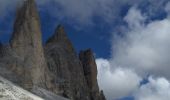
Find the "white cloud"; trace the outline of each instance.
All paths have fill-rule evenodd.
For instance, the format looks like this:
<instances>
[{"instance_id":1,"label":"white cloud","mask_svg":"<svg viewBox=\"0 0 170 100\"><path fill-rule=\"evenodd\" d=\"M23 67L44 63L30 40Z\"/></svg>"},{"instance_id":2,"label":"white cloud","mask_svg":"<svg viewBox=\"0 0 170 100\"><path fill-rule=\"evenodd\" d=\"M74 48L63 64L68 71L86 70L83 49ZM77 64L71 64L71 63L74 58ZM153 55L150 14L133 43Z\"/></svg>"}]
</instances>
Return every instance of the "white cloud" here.
<instances>
[{"instance_id":1,"label":"white cloud","mask_svg":"<svg viewBox=\"0 0 170 100\"><path fill-rule=\"evenodd\" d=\"M138 91L136 91L135 98L135 100L169 100L170 98L170 83L167 79L163 78L156 78L156 79L152 77L149 78L149 83L146 84L140 87Z\"/></svg>"},{"instance_id":2,"label":"white cloud","mask_svg":"<svg viewBox=\"0 0 170 100\"><path fill-rule=\"evenodd\" d=\"M143 25L146 18L141 14L140 9L139 11L136 7L132 7L131 10L130 8L127 14L124 18L125 21L129 24L129 28L137 29L142 27L140 26Z\"/></svg>"},{"instance_id":3,"label":"white cloud","mask_svg":"<svg viewBox=\"0 0 170 100\"><path fill-rule=\"evenodd\" d=\"M98 16L102 18L105 22L109 23L113 23L117 20L122 20L121 18L122 8L126 6L133 6L135 5L136 7L147 4L149 5L143 7L147 8L147 11L148 15L153 15L157 14L157 11L162 10L164 7L165 2L169 1L167 0L146 0L148 1L140 0L34 0L37 1L38 6L42 11L47 10L48 13L55 18L56 18L60 21L65 21L67 22L76 25L74 24L85 25L94 24L93 20L94 16ZM24 1L22 0L0 0L0 15L5 15L6 9L13 8L14 8L16 2L19 1Z\"/></svg>"},{"instance_id":4,"label":"white cloud","mask_svg":"<svg viewBox=\"0 0 170 100\"><path fill-rule=\"evenodd\" d=\"M48 9L50 14L53 16L58 18L71 20L75 23L77 23L81 25L92 23L93 25L93 18L94 16L98 16L108 23L113 23L117 20L122 20L121 17L122 12L125 8L122 10L123 7L128 6L133 6L135 5L136 7L141 6L146 8L147 9L146 13L148 14L146 15L152 16L156 15L160 10L163 11L164 9L164 4L169 0L146 0L148 1L140 0L37 0L40 5L42 6L47 5L47 4L51 6ZM48 3L51 2L50 4ZM59 16L60 15L62 16Z\"/></svg>"},{"instance_id":5,"label":"white cloud","mask_svg":"<svg viewBox=\"0 0 170 100\"><path fill-rule=\"evenodd\" d=\"M110 100L114 98L114 97L118 98L129 94L134 93L135 100L170 100L170 84L168 80L170 80L170 72L169 74L170 66L170 57L169 53L170 49L170 18L168 17L161 20L156 20L147 22L149 16L147 16L140 11L137 7L132 7L128 12L124 19L128 25L125 36L123 37L116 38L116 40L113 40L113 48L112 52L113 54L111 59L107 60L98 59L97 62L99 73L98 77L99 84L106 94L107 98ZM145 84L140 87L137 87L140 82L140 78L143 78L149 75L152 75L156 77L162 76L164 78L155 78L149 77L149 83ZM129 88L126 84L130 85Z\"/></svg>"},{"instance_id":6,"label":"white cloud","mask_svg":"<svg viewBox=\"0 0 170 100\"><path fill-rule=\"evenodd\" d=\"M134 18L134 14L127 14L128 17L125 17L130 27L126 32L126 36L125 37L118 40L115 40L117 44L112 44L114 45L113 50L113 56L112 63L116 64L118 66L135 69L139 74L140 71L140 74L145 74L162 75L168 78L170 78L170 74L169 73L170 68L169 66L170 64L169 59L170 61L170 56L168 55L170 50L170 38L169 40L170 32L170 19L166 18L162 20L153 21L147 24L143 24L140 19L142 18L141 16L135 16L141 18L139 19ZM137 15L141 12L134 12L132 13L137 13ZM131 18L135 19L133 20L129 19L127 18ZM135 24L131 23L134 21ZM132 24L134 25L132 28Z\"/></svg>"},{"instance_id":7,"label":"white cloud","mask_svg":"<svg viewBox=\"0 0 170 100\"><path fill-rule=\"evenodd\" d=\"M97 62L98 70L99 71L98 74L98 79L99 85L102 90L104 90L106 96L108 100L112 100L118 98L122 98L120 97L126 96L134 92L134 90L135 90L139 87L141 79L135 72L129 69L116 68L113 70L111 70L111 67L113 67L113 65L111 65L109 61L105 59L97 59L96 62Z\"/></svg>"},{"instance_id":8,"label":"white cloud","mask_svg":"<svg viewBox=\"0 0 170 100\"><path fill-rule=\"evenodd\" d=\"M128 30L125 31L126 35L122 38L117 38L119 39L113 41L113 52L112 50L113 55L112 59L106 60L102 59L98 59L97 62L99 73L98 78L101 89L103 89L108 99L109 98L118 98L122 96L125 96L137 89L138 96L139 100L145 100L139 98L141 93L141 96L144 91L150 91L154 93L146 95L146 97L159 96L163 100L162 95L151 89L148 87L153 87L157 90L157 86L153 86L153 83L157 83L160 79L150 79L150 83L147 84L138 89L137 88L141 79L140 77L143 77L147 75L161 76L166 77L169 81L170 77L169 68L170 62L170 58L169 54L170 48L170 19L166 18L162 20L153 21L146 23L145 22L149 17L154 15L162 9L166 10L167 13L169 13L169 2L164 9L166 0L147 0L149 5L146 6L147 10L144 15L138 8L139 5L143 4L144 0L37 0L38 5L43 11L45 6L51 16L58 18L62 20L65 20L72 24L72 22L77 23L82 25L86 24L93 23L92 20L94 16L99 16L103 18L107 22L111 23L116 19L120 18L121 9L126 3L130 6L136 5L129 10L127 16L123 18L128 24ZM6 15L10 9L14 8L14 6L18 0L0 0L0 13L1 17ZM161 86L169 82L167 81L166 83L164 78L164 82ZM145 88L144 90L141 88Z\"/></svg>"},{"instance_id":9,"label":"white cloud","mask_svg":"<svg viewBox=\"0 0 170 100\"><path fill-rule=\"evenodd\" d=\"M88 25L93 24L93 20L92 22L94 16L100 16L106 20L113 19L114 16L113 15L114 11L116 11L116 10L112 10L113 5L115 1L111 0L42 0L44 1L38 0L38 4L41 6L46 6L46 4L48 4L52 7L50 7L46 10L49 10L49 14L58 19L65 19L71 21L75 24L75 23L77 24L84 25Z\"/></svg>"}]
</instances>

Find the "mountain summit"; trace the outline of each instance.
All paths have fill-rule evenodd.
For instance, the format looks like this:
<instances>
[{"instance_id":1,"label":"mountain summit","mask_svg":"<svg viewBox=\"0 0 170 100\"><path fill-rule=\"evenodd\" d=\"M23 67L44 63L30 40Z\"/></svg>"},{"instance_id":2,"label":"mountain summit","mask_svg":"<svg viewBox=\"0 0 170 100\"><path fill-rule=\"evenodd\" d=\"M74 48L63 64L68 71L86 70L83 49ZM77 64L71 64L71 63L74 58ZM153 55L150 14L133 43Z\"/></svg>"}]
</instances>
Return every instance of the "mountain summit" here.
<instances>
[{"instance_id":1,"label":"mountain summit","mask_svg":"<svg viewBox=\"0 0 170 100\"><path fill-rule=\"evenodd\" d=\"M34 87L32 86L42 86L45 80L44 73L45 68L46 66L42 44L40 22L38 11L37 12L35 1L33 0L27 0L26 2L25 0L23 6L19 9L18 10L15 23L14 25L14 29L12 37L10 41L11 48L15 54L23 63L23 65L17 66L16 67L17 70L19 70L21 71L16 73L19 75L22 75L23 77L21 80L21 86L22 84L24 88L31 89Z\"/></svg>"},{"instance_id":2,"label":"mountain summit","mask_svg":"<svg viewBox=\"0 0 170 100\"><path fill-rule=\"evenodd\" d=\"M43 48L42 41L42 37L40 21L38 11L34 0L26 0L17 12L16 20L14 24L14 29L9 45L0 45L0 71L1 69L0 75L4 77L10 81L35 94L46 100L58 100L58 95L66 98L72 100L105 100L104 94L99 89L97 81L97 68L94 56L92 50L80 51L79 58L71 42L67 36L66 32L63 26L59 25L56 29L53 36L49 38L49 39ZM52 97L54 99L48 99Z\"/></svg>"}]
</instances>

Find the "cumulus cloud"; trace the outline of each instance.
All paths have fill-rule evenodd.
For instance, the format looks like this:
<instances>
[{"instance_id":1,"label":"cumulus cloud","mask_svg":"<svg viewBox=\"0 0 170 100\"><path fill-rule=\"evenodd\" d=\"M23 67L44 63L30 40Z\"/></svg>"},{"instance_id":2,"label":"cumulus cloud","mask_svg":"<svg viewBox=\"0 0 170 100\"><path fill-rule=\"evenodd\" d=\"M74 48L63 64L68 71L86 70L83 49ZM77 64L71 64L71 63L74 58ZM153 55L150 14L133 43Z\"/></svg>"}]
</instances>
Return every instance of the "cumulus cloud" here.
<instances>
[{"instance_id":1,"label":"cumulus cloud","mask_svg":"<svg viewBox=\"0 0 170 100\"><path fill-rule=\"evenodd\" d=\"M99 86L100 86L102 90L104 90L106 96L108 100L110 100L123 97L124 96L126 96L134 92L134 90L135 90L139 87L141 79L135 72L129 69L116 68L113 70L111 70L112 65L111 65L109 61L105 59L97 59L96 62L97 62L98 70L99 71L98 74Z\"/></svg>"},{"instance_id":2,"label":"cumulus cloud","mask_svg":"<svg viewBox=\"0 0 170 100\"><path fill-rule=\"evenodd\" d=\"M130 28L134 28L132 29L136 28L135 29L141 28L141 25L143 25L145 20L146 19L136 7L131 7L133 8L129 9L128 13L124 18L124 20L128 23L129 27Z\"/></svg>"},{"instance_id":3,"label":"cumulus cloud","mask_svg":"<svg viewBox=\"0 0 170 100\"><path fill-rule=\"evenodd\" d=\"M168 78L170 78L170 73L169 75L170 66L169 68L170 62L169 63L170 57L168 53L170 49L170 39L169 41L170 32L169 34L170 28L170 19L166 18L162 20L153 21L149 23L145 24L142 23L144 23L143 18L138 10L131 12L135 8L130 8L129 12L125 18L127 20L125 20L128 24L130 26L129 31L128 29L125 37L118 40L116 40L118 44L114 44L113 51L113 63L117 65L118 66L126 67L135 69L138 72L143 72L140 74L146 74L162 75ZM135 13L137 14L139 19L134 18L134 14L131 13ZM133 22L131 18L135 19L133 20Z\"/></svg>"},{"instance_id":4,"label":"cumulus cloud","mask_svg":"<svg viewBox=\"0 0 170 100\"><path fill-rule=\"evenodd\" d=\"M108 63L102 64L100 63L104 62L100 59L97 59L98 67L99 72L98 79L101 89L103 89L106 94L110 93L111 95L106 95L108 100L126 95L131 94L135 96L135 100L166 100L170 99L169 88L170 72L169 74L170 66L169 68L170 62L170 58L169 54L170 48L170 38L169 40L170 32L170 19L168 16L161 20L156 20L148 21L149 17L138 8L135 6L130 8L127 14L124 19L128 26L126 28L124 37L118 37L113 40L112 58L108 60L103 60ZM152 75L159 78L154 78L150 77L148 83L141 86L138 85L141 79L148 76L148 75ZM121 83L126 83L131 85L129 87ZM168 10L168 3L165 10L169 11ZM124 77L121 76L123 72L124 73ZM134 78L135 74L138 78ZM115 89L110 87L116 87ZM111 93L115 93L115 95L111 94ZM120 95L117 94L115 92L119 93ZM162 76L162 78L158 77ZM124 87L130 88L128 89Z\"/></svg>"},{"instance_id":5,"label":"cumulus cloud","mask_svg":"<svg viewBox=\"0 0 170 100\"><path fill-rule=\"evenodd\" d=\"M169 85L170 75L169 71L170 59L169 53L170 49L170 38L169 40L170 32L170 19L169 17L159 20L150 21L151 17L152 17L161 12L164 11L169 14L170 10L170 3L166 3L170 0L36 0L40 10L47 11L50 15L60 20L66 21L72 24L73 22L80 25L89 24L93 23L93 17L98 16L108 23L114 23L114 20L120 19L127 23L128 26L126 27L124 33L125 33L123 37L117 37L113 42L112 58L107 60L105 59L98 59L96 60L98 67L99 72L98 79L100 88L103 89L106 95L109 99L122 97L131 94L135 91L136 93L134 95L137 100L167 100L168 97L166 93L169 93ZM0 0L0 16L3 17L7 15L8 11L15 7L19 1L24 1L22 0ZM155 77L162 76L166 78L149 78L149 83L140 87L139 86L141 79L148 75L154 75ZM127 6L131 7L128 11L126 16L121 16L122 9Z\"/></svg>"},{"instance_id":6,"label":"cumulus cloud","mask_svg":"<svg viewBox=\"0 0 170 100\"><path fill-rule=\"evenodd\" d=\"M163 78L157 78L149 77L149 83L146 84L140 87L138 91L136 91L135 96L135 100L169 100L170 98L170 83L167 79Z\"/></svg>"}]
</instances>

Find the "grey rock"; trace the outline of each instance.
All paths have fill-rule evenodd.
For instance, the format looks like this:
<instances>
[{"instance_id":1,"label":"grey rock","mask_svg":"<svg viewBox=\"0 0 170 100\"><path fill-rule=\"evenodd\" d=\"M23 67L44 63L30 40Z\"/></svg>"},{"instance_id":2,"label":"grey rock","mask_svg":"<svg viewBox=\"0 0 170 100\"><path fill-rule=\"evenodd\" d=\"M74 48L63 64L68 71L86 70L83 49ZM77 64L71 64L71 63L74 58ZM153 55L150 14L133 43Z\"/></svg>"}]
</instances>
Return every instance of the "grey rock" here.
<instances>
[{"instance_id":1,"label":"grey rock","mask_svg":"<svg viewBox=\"0 0 170 100\"><path fill-rule=\"evenodd\" d=\"M14 25L14 29L12 37L10 41L10 45L14 55L15 55L18 61L23 63L22 65L17 62L13 64L13 69L16 73L18 76L22 76L21 80L21 84L24 88L28 89L32 89L34 85L35 86L39 86L41 87L45 86L45 74L44 69L45 71L46 64L44 56L44 53L42 45L41 33L39 17L37 10L36 5L34 0L25 0L23 6L19 9L18 10L16 20Z\"/></svg>"},{"instance_id":2,"label":"grey rock","mask_svg":"<svg viewBox=\"0 0 170 100\"><path fill-rule=\"evenodd\" d=\"M17 14L16 20L14 26L14 30L9 44L5 45L0 44L0 76L4 77L10 81L31 92L41 97L46 100L69 100L67 99L74 100L105 100L103 92L100 92L97 81L97 68L93 54L91 50L83 51L80 53L79 58L75 51L73 46L66 33L63 26L59 25L55 31L54 35L49 39L43 49L42 43L41 32L41 28L39 16L36 5L34 0L25 0L22 7L18 9Z\"/></svg>"},{"instance_id":3,"label":"grey rock","mask_svg":"<svg viewBox=\"0 0 170 100\"><path fill-rule=\"evenodd\" d=\"M48 63L49 70L53 73L53 81L56 85L57 90L58 94L62 95L71 99L72 100L90 100L89 97L89 92L86 81L84 76L83 67L74 49L73 48L72 44L66 35L65 31L63 26L59 25L55 32L54 36L53 36L48 40L45 48L46 56Z\"/></svg>"},{"instance_id":4,"label":"grey rock","mask_svg":"<svg viewBox=\"0 0 170 100\"><path fill-rule=\"evenodd\" d=\"M81 51L79 55L80 61L81 61L83 66L84 74L85 75L88 86L88 87L90 91L91 100L107 100L103 98L103 94L100 93L98 84L97 79L97 66L95 60L95 56L94 58L93 53L91 49L87 49L89 50Z\"/></svg>"}]
</instances>

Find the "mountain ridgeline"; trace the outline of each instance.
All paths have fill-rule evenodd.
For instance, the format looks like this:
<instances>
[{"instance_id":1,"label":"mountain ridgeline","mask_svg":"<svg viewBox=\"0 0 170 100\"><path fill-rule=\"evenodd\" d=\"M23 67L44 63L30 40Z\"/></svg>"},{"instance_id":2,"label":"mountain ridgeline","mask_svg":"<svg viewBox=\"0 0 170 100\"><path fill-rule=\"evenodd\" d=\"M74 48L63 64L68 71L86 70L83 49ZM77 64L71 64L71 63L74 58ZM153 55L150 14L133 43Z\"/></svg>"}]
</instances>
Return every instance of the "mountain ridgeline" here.
<instances>
[{"instance_id":1,"label":"mountain ridgeline","mask_svg":"<svg viewBox=\"0 0 170 100\"><path fill-rule=\"evenodd\" d=\"M43 47L42 42L42 35L39 15L37 9L36 5L34 0L25 0L22 7L17 10L16 19L12 36L9 42L9 45L4 45L0 44L0 76L4 77L10 81L35 94L43 98L47 98L47 95L43 95L41 90L50 92L52 94L61 96L69 99L70 100L105 100L103 92L99 90L99 87L97 81L97 68L95 60L93 53L90 49L80 52L79 56L77 55L71 42L68 38L63 26L61 24L57 27L53 36L49 38L49 39Z\"/></svg>"}]
</instances>

